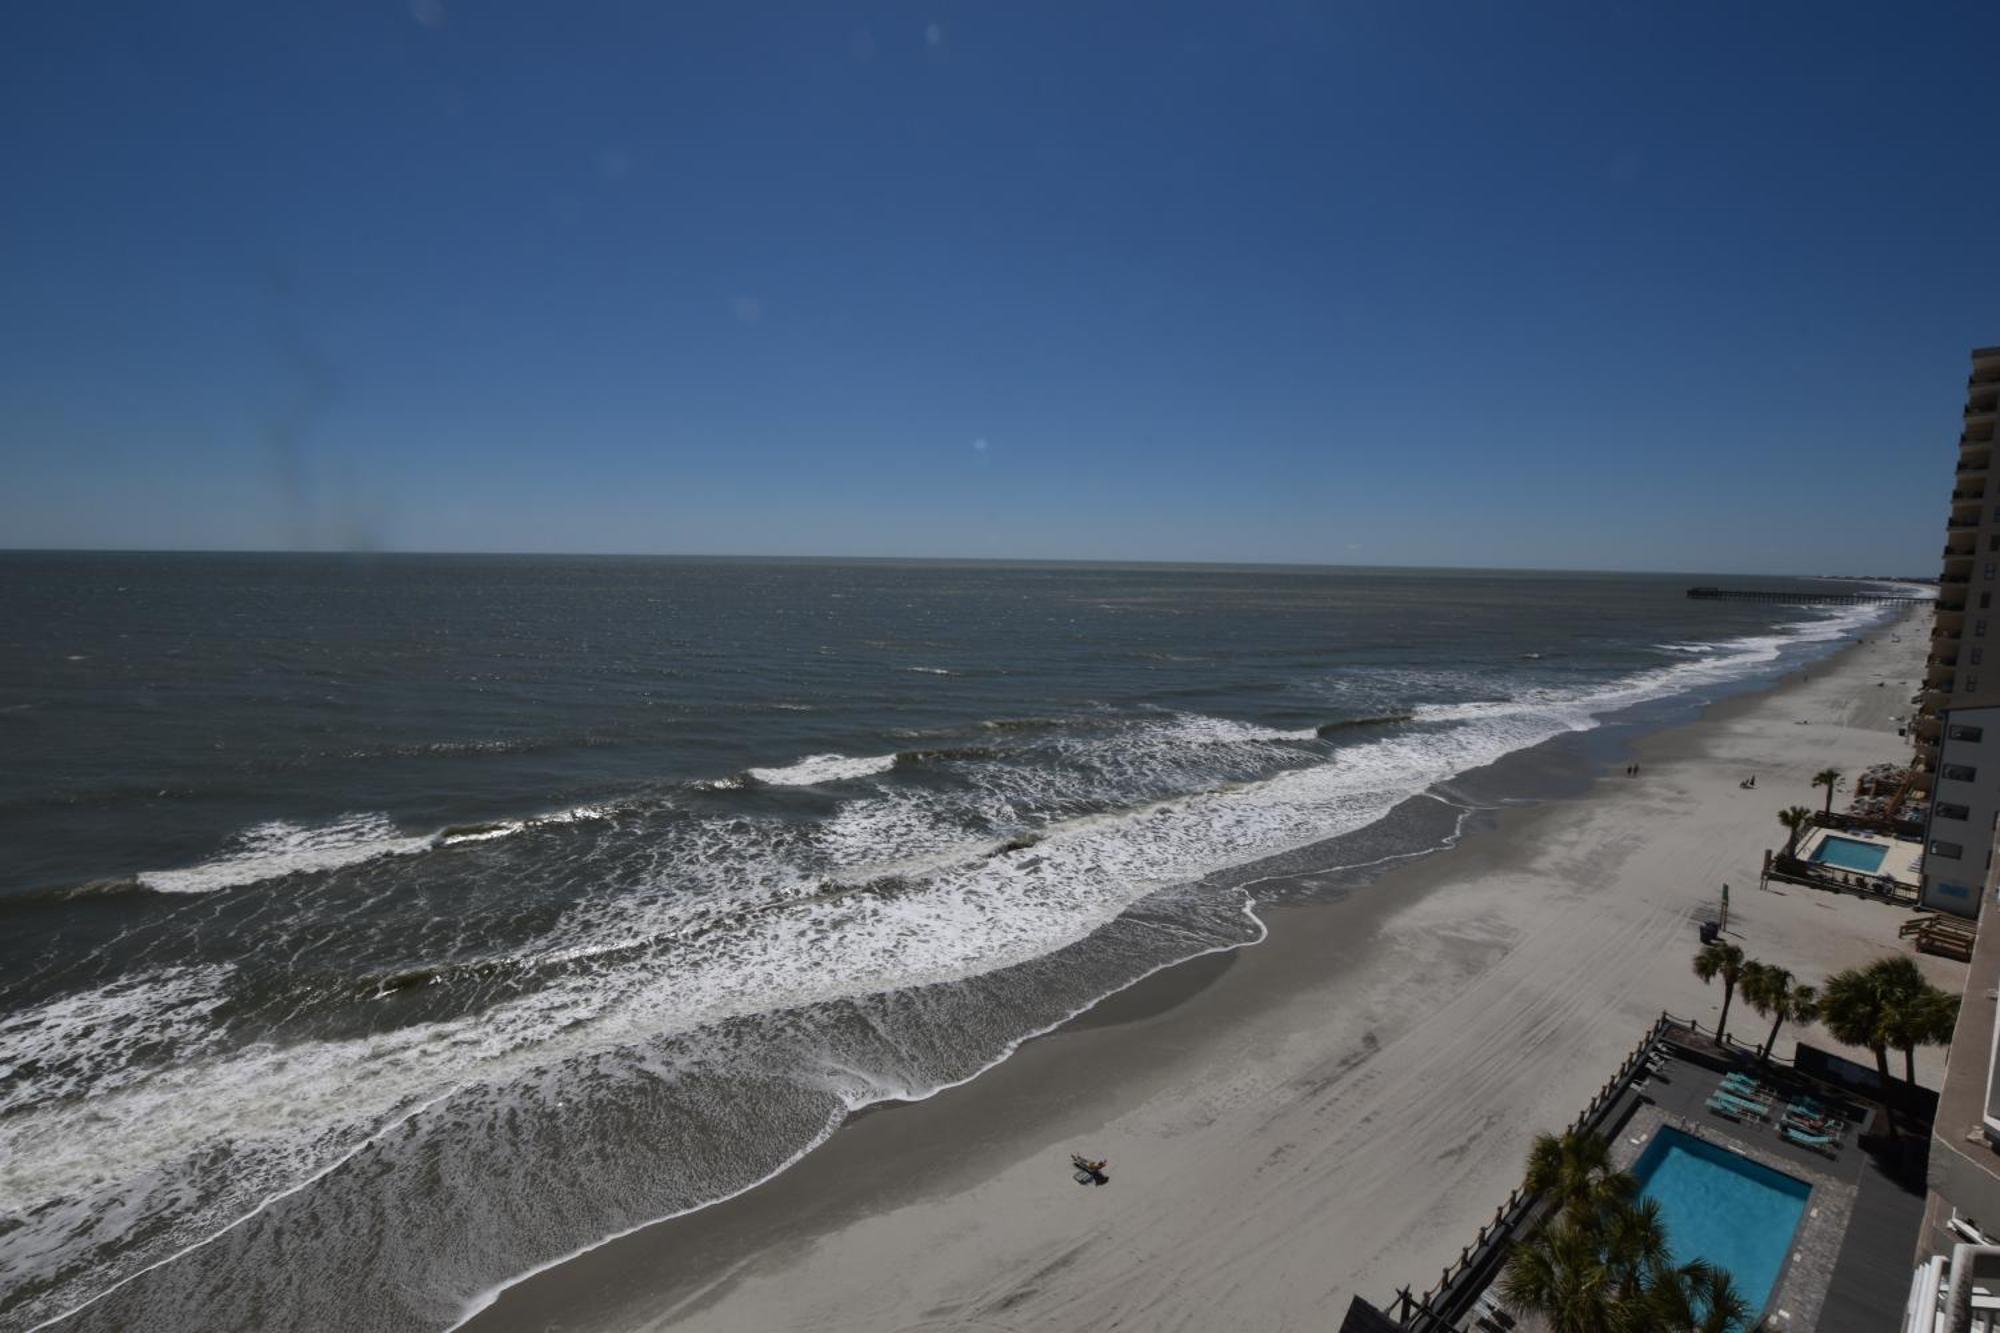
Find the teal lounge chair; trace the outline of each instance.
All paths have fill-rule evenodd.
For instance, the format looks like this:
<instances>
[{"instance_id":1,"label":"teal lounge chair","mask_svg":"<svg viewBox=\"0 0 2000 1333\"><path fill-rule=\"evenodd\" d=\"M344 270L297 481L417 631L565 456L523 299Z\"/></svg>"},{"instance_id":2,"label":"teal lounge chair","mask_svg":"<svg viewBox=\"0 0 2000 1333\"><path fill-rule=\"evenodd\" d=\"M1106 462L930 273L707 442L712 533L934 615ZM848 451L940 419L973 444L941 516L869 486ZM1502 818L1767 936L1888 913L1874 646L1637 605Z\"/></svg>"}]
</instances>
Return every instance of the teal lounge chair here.
<instances>
[{"instance_id":1,"label":"teal lounge chair","mask_svg":"<svg viewBox=\"0 0 2000 1333\"><path fill-rule=\"evenodd\" d=\"M1788 1141L1803 1147L1830 1155L1837 1155L1839 1144L1835 1136L1810 1133L1796 1128L1788 1123L1780 1126L1781 1135Z\"/></svg>"},{"instance_id":2,"label":"teal lounge chair","mask_svg":"<svg viewBox=\"0 0 2000 1333\"><path fill-rule=\"evenodd\" d=\"M1771 1105L1767 1100L1746 1096L1727 1089L1720 1089L1712 1095L1717 1098L1727 1099L1762 1112L1771 1110Z\"/></svg>"},{"instance_id":3,"label":"teal lounge chair","mask_svg":"<svg viewBox=\"0 0 2000 1333\"><path fill-rule=\"evenodd\" d=\"M1720 1112L1736 1118L1748 1117L1761 1121L1765 1119L1765 1109L1762 1105L1722 1092L1718 1092L1710 1098L1707 1104L1710 1110Z\"/></svg>"},{"instance_id":4,"label":"teal lounge chair","mask_svg":"<svg viewBox=\"0 0 2000 1333\"><path fill-rule=\"evenodd\" d=\"M1785 1110L1783 1123L1810 1135L1833 1135L1837 1139L1847 1126L1829 1115L1809 1115L1804 1111Z\"/></svg>"}]
</instances>

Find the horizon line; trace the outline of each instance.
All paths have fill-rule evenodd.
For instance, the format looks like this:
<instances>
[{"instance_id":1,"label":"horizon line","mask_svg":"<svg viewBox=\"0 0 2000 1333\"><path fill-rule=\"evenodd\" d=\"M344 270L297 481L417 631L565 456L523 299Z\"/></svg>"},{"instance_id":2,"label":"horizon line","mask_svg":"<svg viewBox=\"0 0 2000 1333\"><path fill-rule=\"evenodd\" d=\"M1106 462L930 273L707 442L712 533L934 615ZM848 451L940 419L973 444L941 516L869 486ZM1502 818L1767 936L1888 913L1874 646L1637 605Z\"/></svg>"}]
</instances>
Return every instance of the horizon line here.
<instances>
[{"instance_id":1,"label":"horizon line","mask_svg":"<svg viewBox=\"0 0 2000 1333\"><path fill-rule=\"evenodd\" d=\"M1553 574L1598 574L1702 577L1815 579L1937 584L1937 576L1850 573L1744 572L1684 569L1625 569L1573 566L1446 565L1345 562L1084 557L815 554L774 554L731 552L431 550L354 548L61 547L0 547L0 557L33 555L214 556L265 556L363 559L378 558L447 558L732 561L807 563L961 564L1304 570L1350 570Z\"/></svg>"}]
</instances>

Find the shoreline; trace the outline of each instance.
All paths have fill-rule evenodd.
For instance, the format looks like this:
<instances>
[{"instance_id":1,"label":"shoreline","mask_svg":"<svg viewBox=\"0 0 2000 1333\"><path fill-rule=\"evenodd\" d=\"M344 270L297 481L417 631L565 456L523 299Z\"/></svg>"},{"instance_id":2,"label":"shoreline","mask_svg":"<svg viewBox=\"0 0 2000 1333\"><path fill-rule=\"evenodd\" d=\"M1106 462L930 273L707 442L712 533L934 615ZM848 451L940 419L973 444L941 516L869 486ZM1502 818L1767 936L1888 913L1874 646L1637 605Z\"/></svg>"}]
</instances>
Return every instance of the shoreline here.
<instances>
[{"instance_id":1,"label":"shoreline","mask_svg":"<svg viewBox=\"0 0 2000 1333\"><path fill-rule=\"evenodd\" d=\"M1888 713L1906 693L1860 694L1894 658L1909 672L1923 652L1907 614L1876 625L1865 647L1850 643L1805 668L1705 705L1695 717L1623 737L1613 725L1609 744L1638 758L1642 779L1630 788L1588 744L1569 761L1602 770L1580 774L1583 792L1495 810L1471 821L1454 845L1394 867L1332 900L1253 907L1267 932L1256 949L1235 948L1167 966L1097 1003L969 1080L917 1102L884 1103L851 1116L814 1151L742 1195L609 1239L512 1281L457 1326L468 1330L661 1328L715 1314L717 1327L914 1327L912 1313L959 1326L969 1304L940 1299L892 1317L876 1305L918 1254L937 1266L935 1232L977 1235L984 1206L973 1201L1019 1176L1036 1209L1054 1207L1065 1224L1139 1192L1157 1164L1119 1144L1121 1123L1171 1104L1186 1136L1233 1123L1264 1098L1281 1104L1286 1089L1326 1095L1363 1083L1410 1020L1382 1002L1384 936L1425 975L1476 981L1511 955L1506 931L1467 929L1462 912L1432 906L1441 895L1491 910L1476 886L1508 871L1570 814L1598 809L1598 798L1644 796L1648 768L1685 763L1714 743L1717 732L1840 687L1881 711L1873 726L1828 728L1820 733L1874 734L1877 759L1900 751ZM1344 1288L1380 1295L1434 1266L1414 1255L1399 1274L1378 1257L1349 1272ZM1076 1191L1059 1168L1072 1148L1111 1158L1117 1191ZM1462 1219L1432 1218L1445 1259L1486 1208L1469 1204ZM1360 1003L1360 1013L1329 1024L1308 1018L1314 999ZM848 1250L839 1296L809 1272L834 1262L821 1251ZM1019 1268L973 1247L956 1266L1004 1273ZM866 1318L853 1312L855 1267L871 1270ZM1062 1282L1051 1278L1005 1308L1042 1303ZM1307 1065L1311 1078L1273 1081L1279 1069ZM1630 1045L1624 1025L1605 1023L1610 1045ZM1090 1322L1053 1312L1041 1322L1064 1328ZM1774 781L1748 799L1776 809ZM1598 1069L1585 1058L1574 1063L1591 1087ZM1420 1218L1446 1205L1442 1199L1419 1199ZM915 1231L907 1220L925 1213L938 1215ZM1403 1078L1427 1078L1421 1060ZM1706 998L1690 990L1681 1012ZM1524 1141L1536 1125L1511 1125ZM1754 877L1754 861L1734 870Z\"/></svg>"}]
</instances>

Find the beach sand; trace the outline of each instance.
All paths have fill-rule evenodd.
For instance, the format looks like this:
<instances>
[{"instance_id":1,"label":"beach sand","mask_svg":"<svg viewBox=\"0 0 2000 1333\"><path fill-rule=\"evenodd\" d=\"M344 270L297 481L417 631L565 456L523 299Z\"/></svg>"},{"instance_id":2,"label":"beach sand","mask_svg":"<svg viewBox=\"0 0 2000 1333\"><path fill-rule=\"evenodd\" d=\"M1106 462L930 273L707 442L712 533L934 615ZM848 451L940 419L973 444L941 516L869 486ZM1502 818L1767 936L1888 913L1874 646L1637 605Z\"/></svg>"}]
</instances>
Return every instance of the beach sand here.
<instances>
[{"instance_id":1,"label":"beach sand","mask_svg":"<svg viewBox=\"0 0 2000 1333\"><path fill-rule=\"evenodd\" d=\"M1780 843L1779 807L1822 803L1812 773L1908 758L1892 717L1905 712L1927 647L1922 611L1775 689L1714 705L1700 721L1636 740L1637 777L1614 770L1579 795L1504 811L1454 849L1411 863L1334 903L1260 909L1271 930L1264 944L1159 973L960 1089L860 1116L792 1170L742 1197L599 1247L510 1288L466 1327L479 1330L1328 1329L1356 1292L1383 1304L1399 1286L1428 1287L1517 1182L1531 1136L1569 1122L1662 1010L1713 1025L1722 995L1690 974L1696 922L1732 883L1731 938L1754 958L1787 966L1806 981L1907 948L1895 935L1906 909L1789 886L1756 888L1761 852ZM1069 1176L1071 1150L1110 1159L1110 1187L1078 1187ZM1737 999L1730 1032L1759 1039L1768 1027ZM1921 956L1927 975L1956 990L1963 965ZM1924 1050L1918 1074L1935 1087L1944 1052ZM1839 1050L1821 1030L1785 1031L1782 1048L1796 1035Z\"/></svg>"}]
</instances>

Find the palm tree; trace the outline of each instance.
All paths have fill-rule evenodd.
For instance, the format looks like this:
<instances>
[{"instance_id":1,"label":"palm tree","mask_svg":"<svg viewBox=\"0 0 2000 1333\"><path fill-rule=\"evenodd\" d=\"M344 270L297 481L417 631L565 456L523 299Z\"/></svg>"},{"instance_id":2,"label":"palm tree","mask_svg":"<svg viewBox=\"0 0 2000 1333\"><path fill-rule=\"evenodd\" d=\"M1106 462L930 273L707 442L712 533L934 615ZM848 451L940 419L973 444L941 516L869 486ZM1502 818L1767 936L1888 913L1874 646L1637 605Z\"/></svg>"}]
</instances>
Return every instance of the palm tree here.
<instances>
[{"instance_id":1,"label":"palm tree","mask_svg":"<svg viewBox=\"0 0 2000 1333\"><path fill-rule=\"evenodd\" d=\"M1960 998L1924 982L1919 990L1901 996L1890 1017L1889 1030L1892 1043L1902 1051L1905 1061L1905 1081L1914 1084L1914 1048L1919 1045L1948 1046L1951 1042L1958 1014Z\"/></svg>"},{"instance_id":2,"label":"palm tree","mask_svg":"<svg viewBox=\"0 0 2000 1333\"><path fill-rule=\"evenodd\" d=\"M1808 827L1812 827L1813 815L1807 807L1793 806L1779 812L1778 820L1790 832L1784 855L1789 858L1795 856L1799 839Z\"/></svg>"},{"instance_id":3,"label":"palm tree","mask_svg":"<svg viewBox=\"0 0 2000 1333\"><path fill-rule=\"evenodd\" d=\"M1831 804L1836 786L1842 775L1840 771L1829 766L1817 773L1810 782L1814 787L1823 786L1826 790L1825 814L1830 818Z\"/></svg>"},{"instance_id":4,"label":"palm tree","mask_svg":"<svg viewBox=\"0 0 2000 1333\"><path fill-rule=\"evenodd\" d=\"M1657 1199L1635 1198L1610 1208L1598 1219L1605 1259L1614 1272L1619 1298L1629 1302L1639 1298L1652 1271L1670 1264L1666 1225Z\"/></svg>"},{"instance_id":5,"label":"palm tree","mask_svg":"<svg viewBox=\"0 0 2000 1333\"><path fill-rule=\"evenodd\" d=\"M1746 1002L1759 1015L1773 1019L1771 1031L1759 1054L1760 1061L1767 1063L1781 1027L1786 1021L1801 1023L1811 1021L1818 1013L1818 995L1812 986L1796 984L1789 970L1774 965L1752 963L1746 966L1743 985Z\"/></svg>"},{"instance_id":6,"label":"palm tree","mask_svg":"<svg viewBox=\"0 0 2000 1333\"><path fill-rule=\"evenodd\" d=\"M1555 1200L1560 1210L1580 1217L1636 1194L1637 1184L1631 1176L1615 1171L1610 1163L1608 1142L1602 1136L1586 1131L1571 1130L1560 1136L1539 1133L1531 1146L1525 1185L1526 1192Z\"/></svg>"},{"instance_id":7,"label":"palm tree","mask_svg":"<svg viewBox=\"0 0 2000 1333\"><path fill-rule=\"evenodd\" d=\"M1736 946L1719 941L1703 946L1693 959L1693 971L1705 984L1720 976L1724 986L1724 998L1716 1032L1719 1043L1723 1040L1729 1007L1746 964L1742 950Z\"/></svg>"},{"instance_id":8,"label":"palm tree","mask_svg":"<svg viewBox=\"0 0 2000 1333\"><path fill-rule=\"evenodd\" d=\"M1868 1049L1875 1056L1878 1072L1886 1086L1890 1081L1886 1052L1897 1034L1891 1025L1898 999L1895 987L1899 980L1888 977L1878 964L1867 969L1849 968L1828 979L1820 1003L1820 1020L1833 1037L1844 1044Z\"/></svg>"},{"instance_id":9,"label":"palm tree","mask_svg":"<svg viewBox=\"0 0 2000 1333\"><path fill-rule=\"evenodd\" d=\"M1566 1219L1544 1226L1512 1252L1499 1283L1502 1300L1515 1311L1540 1315L1552 1333L1607 1333L1616 1320L1615 1276L1603 1260L1591 1230L1578 1219Z\"/></svg>"},{"instance_id":10,"label":"palm tree","mask_svg":"<svg viewBox=\"0 0 2000 1333\"><path fill-rule=\"evenodd\" d=\"M1628 1327L1701 1333L1729 1333L1744 1326L1753 1313L1726 1271L1699 1259L1677 1267L1663 1267L1647 1286L1643 1311Z\"/></svg>"}]
</instances>

